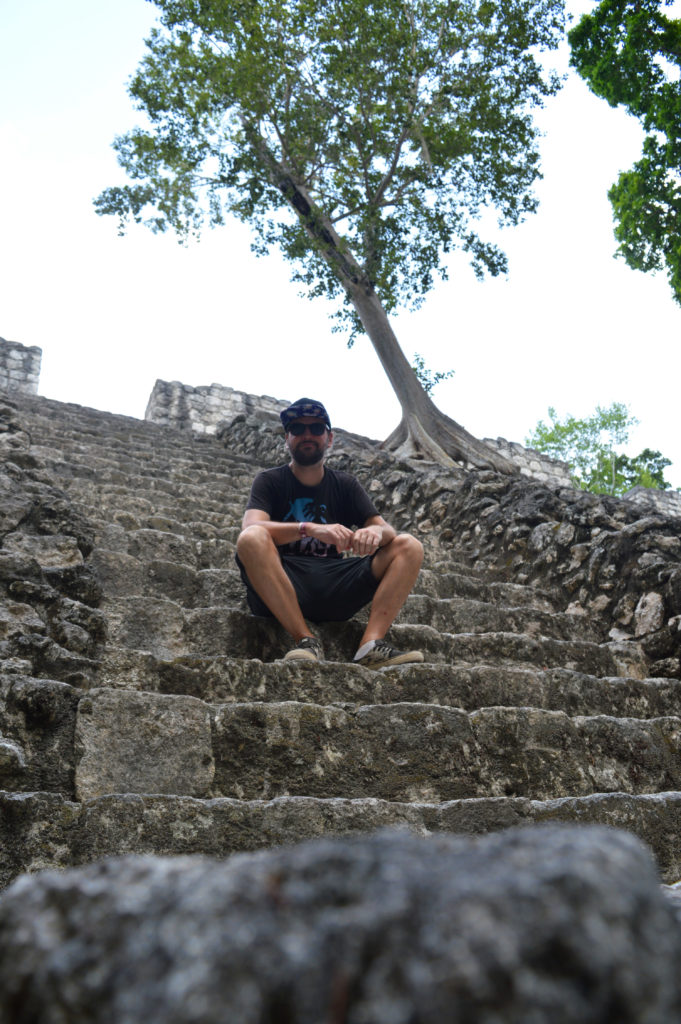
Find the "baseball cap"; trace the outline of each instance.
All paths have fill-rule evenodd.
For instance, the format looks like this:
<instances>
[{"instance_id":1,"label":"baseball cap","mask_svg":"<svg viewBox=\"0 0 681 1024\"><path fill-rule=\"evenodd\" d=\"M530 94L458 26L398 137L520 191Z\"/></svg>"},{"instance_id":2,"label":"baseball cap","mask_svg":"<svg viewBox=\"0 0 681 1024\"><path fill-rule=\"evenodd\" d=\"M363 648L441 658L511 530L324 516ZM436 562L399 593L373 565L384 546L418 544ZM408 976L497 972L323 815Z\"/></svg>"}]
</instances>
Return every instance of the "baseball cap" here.
<instances>
[{"instance_id":1,"label":"baseball cap","mask_svg":"<svg viewBox=\"0 0 681 1024\"><path fill-rule=\"evenodd\" d=\"M323 420L329 430L331 429L330 419L326 410L322 403L308 398L300 398L287 408L280 412L280 418L285 430L290 423L303 417L314 417Z\"/></svg>"}]
</instances>

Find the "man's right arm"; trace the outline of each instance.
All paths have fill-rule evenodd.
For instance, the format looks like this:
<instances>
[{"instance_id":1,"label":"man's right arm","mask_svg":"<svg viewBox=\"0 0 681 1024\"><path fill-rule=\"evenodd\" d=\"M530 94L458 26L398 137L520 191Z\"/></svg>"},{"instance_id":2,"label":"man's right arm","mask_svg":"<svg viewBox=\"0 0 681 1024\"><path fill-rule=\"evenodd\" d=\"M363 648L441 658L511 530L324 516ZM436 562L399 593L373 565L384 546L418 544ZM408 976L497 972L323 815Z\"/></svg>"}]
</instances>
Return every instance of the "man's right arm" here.
<instances>
[{"instance_id":1,"label":"man's right arm","mask_svg":"<svg viewBox=\"0 0 681 1024\"><path fill-rule=\"evenodd\" d=\"M255 525L265 528L271 536L274 543L278 546L294 542L300 539L300 522L273 522L267 513L259 509L248 509L244 515L242 525L243 530ZM339 552L351 548L352 544L353 531L341 524L323 524L312 522L305 522L306 535L335 546Z\"/></svg>"}]
</instances>

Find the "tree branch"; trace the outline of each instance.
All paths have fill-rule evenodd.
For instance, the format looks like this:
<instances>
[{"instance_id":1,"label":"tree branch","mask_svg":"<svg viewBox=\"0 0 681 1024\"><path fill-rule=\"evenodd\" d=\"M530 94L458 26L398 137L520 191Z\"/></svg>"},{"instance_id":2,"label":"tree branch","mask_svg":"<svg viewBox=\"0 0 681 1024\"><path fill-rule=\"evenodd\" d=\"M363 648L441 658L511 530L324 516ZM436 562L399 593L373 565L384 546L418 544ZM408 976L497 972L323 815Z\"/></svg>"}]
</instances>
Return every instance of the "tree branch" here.
<instances>
[{"instance_id":1,"label":"tree branch","mask_svg":"<svg viewBox=\"0 0 681 1024\"><path fill-rule=\"evenodd\" d=\"M244 124L244 129L263 164L270 181L280 192L298 217L307 233L324 259L334 268L345 285L361 286L367 292L373 291L372 285L352 255L343 251L342 242L328 219L315 206L305 189L282 165L271 152L257 128Z\"/></svg>"}]
</instances>

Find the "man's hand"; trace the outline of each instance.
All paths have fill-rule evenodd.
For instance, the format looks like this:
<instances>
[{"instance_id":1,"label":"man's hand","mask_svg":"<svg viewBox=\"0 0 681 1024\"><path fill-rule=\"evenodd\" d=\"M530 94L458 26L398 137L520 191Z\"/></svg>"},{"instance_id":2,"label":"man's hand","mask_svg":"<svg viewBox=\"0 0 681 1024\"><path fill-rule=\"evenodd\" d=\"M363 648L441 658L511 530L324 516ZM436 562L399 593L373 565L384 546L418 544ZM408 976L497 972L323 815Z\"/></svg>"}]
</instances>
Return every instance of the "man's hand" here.
<instances>
[{"instance_id":1,"label":"man's hand","mask_svg":"<svg viewBox=\"0 0 681 1024\"><path fill-rule=\"evenodd\" d=\"M374 525L358 529L352 536L351 548L355 554L363 556L373 554L377 551L382 539L383 531L382 527L378 525Z\"/></svg>"},{"instance_id":2,"label":"man's hand","mask_svg":"<svg viewBox=\"0 0 681 1024\"><path fill-rule=\"evenodd\" d=\"M334 544L339 552L346 550L354 549L353 540L353 531L341 524L321 524L309 521L306 525L308 535L327 544Z\"/></svg>"}]
</instances>

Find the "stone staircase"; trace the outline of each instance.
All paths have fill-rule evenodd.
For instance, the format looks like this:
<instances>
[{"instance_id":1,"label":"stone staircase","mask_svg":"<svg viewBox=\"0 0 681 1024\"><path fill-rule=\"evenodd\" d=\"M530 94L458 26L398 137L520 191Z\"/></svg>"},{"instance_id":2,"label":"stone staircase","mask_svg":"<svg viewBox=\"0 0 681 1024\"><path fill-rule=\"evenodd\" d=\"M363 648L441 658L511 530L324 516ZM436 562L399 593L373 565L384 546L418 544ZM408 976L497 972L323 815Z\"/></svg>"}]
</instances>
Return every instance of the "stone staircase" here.
<instances>
[{"instance_id":1,"label":"stone staircase","mask_svg":"<svg viewBox=\"0 0 681 1024\"><path fill-rule=\"evenodd\" d=\"M232 555L250 484L261 465L256 456L227 448L218 440L30 396L16 396L5 405L5 506L1 503L4 667L0 697L0 883L6 885L17 873L126 853L224 855L313 837L401 825L422 833L441 830L476 833L545 821L597 822L630 829L651 845L667 882L681 877L681 728L679 679L647 678L647 661L638 644L610 644L590 616L567 614L557 591L515 583L497 572L447 557L435 531L426 530L427 558L421 577L390 637L399 646L420 646L427 661L373 673L348 663L361 633L361 620L319 627L328 661L318 665L281 663L288 639L273 622L254 619L246 609ZM383 457L380 470L388 481L401 471ZM360 442L340 440L340 458Z\"/></svg>"}]
</instances>

